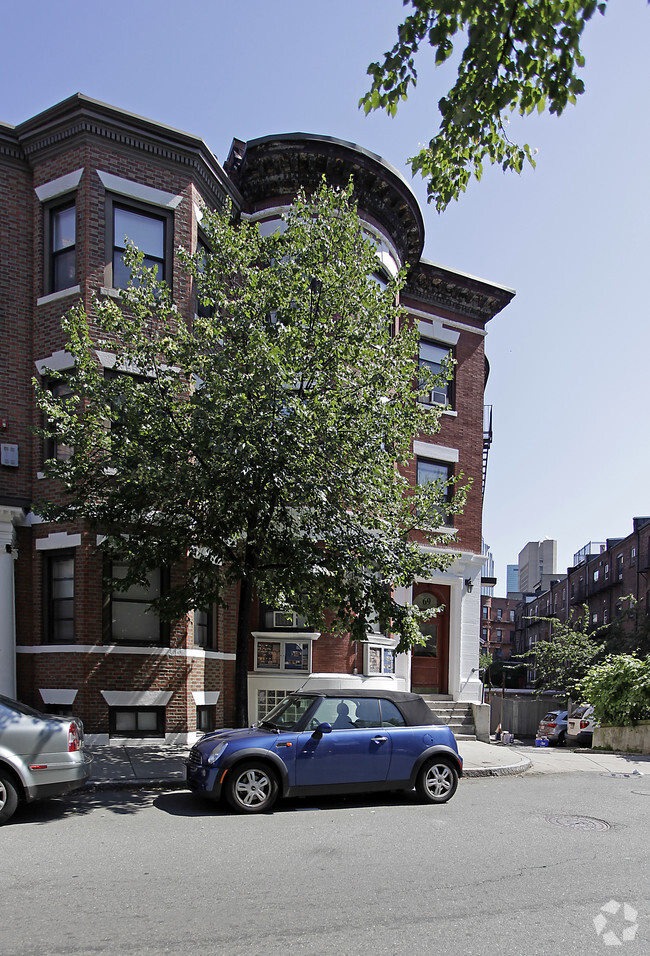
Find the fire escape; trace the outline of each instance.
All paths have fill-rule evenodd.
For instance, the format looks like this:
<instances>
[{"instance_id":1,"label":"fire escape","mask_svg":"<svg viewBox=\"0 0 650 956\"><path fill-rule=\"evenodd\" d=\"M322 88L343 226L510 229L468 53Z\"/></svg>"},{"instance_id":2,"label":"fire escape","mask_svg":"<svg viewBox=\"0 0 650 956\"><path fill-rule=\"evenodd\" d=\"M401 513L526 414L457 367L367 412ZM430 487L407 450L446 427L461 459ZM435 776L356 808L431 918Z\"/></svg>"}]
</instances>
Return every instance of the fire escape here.
<instances>
[{"instance_id":1,"label":"fire escape","mask_svg":"<svg viewBox=\"0 0 650 956\"><path fill-rule=\"evenodd\" d=\"M482 468L482 495L484 496L486 481L488 460L489 450L491 446L493 437L492 422L492 405L484 405L483 422L483 445Z\"/></svg>"}]
</instances>

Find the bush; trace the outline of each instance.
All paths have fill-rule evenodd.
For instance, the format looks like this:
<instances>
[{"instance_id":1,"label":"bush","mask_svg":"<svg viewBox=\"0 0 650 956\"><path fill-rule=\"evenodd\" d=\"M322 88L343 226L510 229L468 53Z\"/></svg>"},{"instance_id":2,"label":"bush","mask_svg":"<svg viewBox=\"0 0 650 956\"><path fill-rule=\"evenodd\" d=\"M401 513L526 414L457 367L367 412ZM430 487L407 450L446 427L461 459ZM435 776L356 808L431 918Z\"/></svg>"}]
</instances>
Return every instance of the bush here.
<instances>
[{"instance_id":1,"label":"bush","mask_svg":"<svg viewBox=\"0 0 650 956\"><path fill-rule=\"evenodd\" d=\"M650 655L643 659L633 655L609 655L603 662L592 666L580 685L582 698L593 705L595 719L604 725L619 726L630 726L640 720L650 719Z\"/></svg>"}]
</instances>

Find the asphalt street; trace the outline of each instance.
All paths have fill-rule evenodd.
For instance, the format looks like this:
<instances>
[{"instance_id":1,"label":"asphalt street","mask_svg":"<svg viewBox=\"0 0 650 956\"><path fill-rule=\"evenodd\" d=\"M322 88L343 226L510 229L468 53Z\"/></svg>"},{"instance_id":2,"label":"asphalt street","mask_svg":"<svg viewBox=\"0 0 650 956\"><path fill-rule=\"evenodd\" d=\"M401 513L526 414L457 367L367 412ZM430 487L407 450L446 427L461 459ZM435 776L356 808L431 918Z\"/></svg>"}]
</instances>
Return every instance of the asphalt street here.
<instances>
[{"instance_id":1,"label":"asphalt street","mask_svg":"<svg viewBox=\"0 0 650 956\"><path fill-rule=\"evenodd\" d=\"M285 802L272 813L254 817L235 816L182 790L96 791L20 808L11 824L1 829L3 891L0 895L0 953L15 956L54 954L248 954L413 954L567 956L608 952L614 938L625 953L647 956L650 950L650 777L598 771L464 779L455 797L445 806L421 806L411 794Z\"/></svg>"}]
</instances>

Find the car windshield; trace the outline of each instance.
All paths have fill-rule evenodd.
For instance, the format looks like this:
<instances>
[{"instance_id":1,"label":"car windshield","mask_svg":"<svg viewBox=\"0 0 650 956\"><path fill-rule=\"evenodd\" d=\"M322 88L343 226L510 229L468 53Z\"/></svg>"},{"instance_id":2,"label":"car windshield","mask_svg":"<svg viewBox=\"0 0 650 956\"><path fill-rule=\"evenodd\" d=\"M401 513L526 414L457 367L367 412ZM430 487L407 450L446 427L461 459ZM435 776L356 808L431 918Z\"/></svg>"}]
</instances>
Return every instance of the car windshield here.
<instances>
[{"instance_id":1,"label":"car windshield","mask_svg":"<svg viewBox=\"0 0 650 956\"><path fill-rule=\"evenodd\" d=\"M302 696L296 695L285 698L263 718L259 721L259 725L283 731L294 731L304 715L312 706L317 698L313 696Z\"/></svg>"}]
</instances>

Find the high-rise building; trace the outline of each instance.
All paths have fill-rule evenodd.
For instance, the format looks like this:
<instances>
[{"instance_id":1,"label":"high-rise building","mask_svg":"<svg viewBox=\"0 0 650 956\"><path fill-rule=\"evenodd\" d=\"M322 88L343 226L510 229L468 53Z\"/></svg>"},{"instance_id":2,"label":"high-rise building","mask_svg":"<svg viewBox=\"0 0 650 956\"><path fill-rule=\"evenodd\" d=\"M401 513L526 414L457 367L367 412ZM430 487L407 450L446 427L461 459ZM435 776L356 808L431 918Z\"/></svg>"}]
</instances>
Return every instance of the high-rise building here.
<instances>
[{"instance_id":1,"label":"high-rise building","mask_svg":"<svg viewBox=\"0 0 650 956\"><path fill-rule=\"evenodd\" d=\"M506 595L519 592L519 569L517 564L509 564L506 568Z\"/></svg>"},{"instance_id":2,"label":"high-rise building","mask_svg":"<svg viewBox=\"0 0 650 956\"><path fill-rule=\"evenodd\" d=\"M547 538L542 541L530 541L518 555L518 569L519 591L523 593L534 591L535 587L542 581L544 575L552 575L557 573L557 540Z\"/></svg>"}]
</instances>

